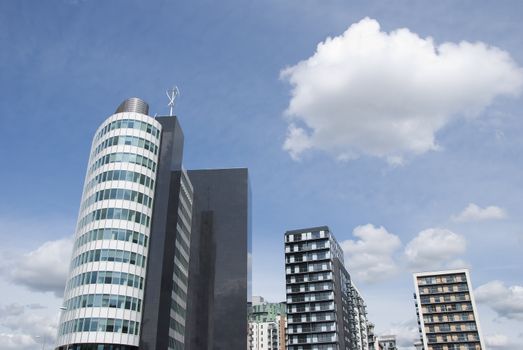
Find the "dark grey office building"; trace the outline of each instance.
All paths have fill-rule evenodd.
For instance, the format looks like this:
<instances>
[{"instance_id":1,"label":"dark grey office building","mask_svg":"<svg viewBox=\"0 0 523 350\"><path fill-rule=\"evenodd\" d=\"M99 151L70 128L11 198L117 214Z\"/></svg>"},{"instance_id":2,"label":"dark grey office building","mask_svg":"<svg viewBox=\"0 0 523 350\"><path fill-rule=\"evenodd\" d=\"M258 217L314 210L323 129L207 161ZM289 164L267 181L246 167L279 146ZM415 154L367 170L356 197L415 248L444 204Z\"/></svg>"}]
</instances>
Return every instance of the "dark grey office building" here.
<instances>
[{"instance_id":1,"label":"dark grey office building","mask_svg":"<svg viewBox=\"0 0 523 350\"><path fill-rule=\"evenodd\" d=\"M247 316L245 308L248 298L248 256L250 249L250 196L247 169L187 170L182 168L184 136L176 116L154 117L148 115L148 105L137 97L123 102L112 116L102 123L93 140L76 232L69 276L64 296L64 310L61 315L57 343L58 350L76 350L245 349L247 345ZM226 313L228 329L221 321Z\"/></svg>"},{"instance_id":2,"label":"dark grey office building","mask_svg":"<svg viewBox=\"0 0 523 350\"><path fill-rule=\"evenodd\" d=\"M367 349L368 340L366 310L364 302L352 281L344 265L342 249L327 226L322 226L289 231L285 233L286 290L287 296L287 350L360 350Z\"/></svg>"},{"instance_id":3,"label":"dark grey office building","mask_svg":"<svg viewBox=\"0 0 523 350\"><path fill-rule=\"evenodd\" d=\"M186 340L186 349L195 350L218 349L232 349L245 350L247 346L248 317L246 307L249 282L247 260L250 253L250 194L247 169L237 169L193 170L187 171L194 188L193 240L191 246L191 256L189 280L189 287L191 292L189 296L188 323L190 331ZM237 303L241 299L246 302L242 305Z\"/></svg>"}]
</instances>

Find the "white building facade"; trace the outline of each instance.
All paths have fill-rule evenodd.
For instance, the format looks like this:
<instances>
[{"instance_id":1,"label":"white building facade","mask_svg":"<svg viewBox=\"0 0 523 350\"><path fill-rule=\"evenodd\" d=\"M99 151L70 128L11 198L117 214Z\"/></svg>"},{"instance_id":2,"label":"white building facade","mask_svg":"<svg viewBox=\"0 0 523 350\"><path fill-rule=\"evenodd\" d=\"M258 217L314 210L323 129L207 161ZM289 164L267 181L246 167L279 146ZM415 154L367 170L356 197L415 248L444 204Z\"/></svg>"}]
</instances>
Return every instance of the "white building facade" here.
<instances>
[{"instance_id":1,"label":"white building facade","mask_svg":"<svg viewBox=\"0 0 523 350\"><path fill-rule=\"evenodd\" d=\"M96 132L92 144L76 231L73 253L64 298L64 308L60 320L57 347L73 344L119 344L132 347L138 346L148 252L148 246L161 132L161 125L153 118L147 115L146 106L140 105L141 100L135 99L135 112L117 112L104 121Z\"/></svg>"}]
</instances>

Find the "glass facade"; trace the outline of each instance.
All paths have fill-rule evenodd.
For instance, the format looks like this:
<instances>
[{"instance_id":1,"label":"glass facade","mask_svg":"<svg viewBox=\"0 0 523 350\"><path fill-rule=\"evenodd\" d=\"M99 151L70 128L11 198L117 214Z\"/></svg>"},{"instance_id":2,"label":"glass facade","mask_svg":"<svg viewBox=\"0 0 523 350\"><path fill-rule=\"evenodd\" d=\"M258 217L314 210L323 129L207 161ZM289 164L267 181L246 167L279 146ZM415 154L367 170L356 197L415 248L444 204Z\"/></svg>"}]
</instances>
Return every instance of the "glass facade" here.
<instances>
[{"instance_id":1,"label":"glass facade","mask_svg":"<svg viewBox=\"0 0 523 350\"><path fill-rule=\"evenodd\" d=\"M190 339L204 340L212 348L245 350L247 341L248 259L248 243L250 239L250 205L247 169L232 169L185 171L182 166L184 136L177 118L172 116L153 118L147 115L148 105L135 97L125 101L97 130L92 144L77 224L57 343L57 350L75 350L200 349ZM198 211L194 210L197 190L199 205ZM198 190L192 183L193 178L198 181ZM205 265L203 273L198 268Z\"/></svg>"},{"instance_id":2,"label":"glass facade","mask_svg":"<svg viewBox=\"0 0 523 350\"><path fill-rule=\"evenodd\" d=\"M193 188L189 179L186 171L183 170L181 174L181 183L178 210L178 220L176 228L174 263L173 285L171 297L171 309L169 328L169 338L168 349L184 349L185 339L186 315L187 305L190 249L192 215L193 193Z\"/></svg>"},{"instance_id":3,"label":"glass facade","mask_svg":"<svg viewBox=\"0 0 523 350\"><path fill-rule=\"evenodd\" d=\"M191 258L189 268L189 290L187 316L187 332L186 348L191 350L210 349L247 350L248 330L248 316L247 303L250 297L248 266L250 234L250 193L247 168L229 169L189 170L188 175L194 189L194 202L191 245Z\"/></svg>"},{"instance_id":4,"label":"glass facade","mask_svg":"<svg viewBox=\"0 0 523 350\"><path fill-rule=\"evenodd\" d=\"M146 272L151 219L155 194L154 187L160 142L161 125L153 118L144 114L129 111L114 114L104 122L96 133L92 145L75 238L75 242L64 299L64 310L61 315L57 344L59 348L85 348L86 344L97 344L103 348L112 344L131 349L138 347Z\"/></svg>"}]
</instances>

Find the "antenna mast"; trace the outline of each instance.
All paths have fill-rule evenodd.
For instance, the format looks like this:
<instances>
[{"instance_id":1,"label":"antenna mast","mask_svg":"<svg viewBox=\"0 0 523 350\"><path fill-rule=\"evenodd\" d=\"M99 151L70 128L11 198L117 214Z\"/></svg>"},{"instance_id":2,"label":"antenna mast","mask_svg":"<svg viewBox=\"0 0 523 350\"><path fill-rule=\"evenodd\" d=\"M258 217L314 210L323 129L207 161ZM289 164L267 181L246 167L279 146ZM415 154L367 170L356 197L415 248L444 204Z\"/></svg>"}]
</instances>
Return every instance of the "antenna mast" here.
<instances>
[{"instance_id":1,"label":"antenna mast","mask_svg":"<svg viewBox=\"0 0 523 350\"><path fill-rule=\"evenodd\" d=\"M169 109L170 107L170 112L169 116L173 116L173 110L175 105L176 99L180 94L180 92L177 86L174 86L171 90L167 90L166 93L167 96L169 100L168 105Z\"/></svg>"}]
</instances>

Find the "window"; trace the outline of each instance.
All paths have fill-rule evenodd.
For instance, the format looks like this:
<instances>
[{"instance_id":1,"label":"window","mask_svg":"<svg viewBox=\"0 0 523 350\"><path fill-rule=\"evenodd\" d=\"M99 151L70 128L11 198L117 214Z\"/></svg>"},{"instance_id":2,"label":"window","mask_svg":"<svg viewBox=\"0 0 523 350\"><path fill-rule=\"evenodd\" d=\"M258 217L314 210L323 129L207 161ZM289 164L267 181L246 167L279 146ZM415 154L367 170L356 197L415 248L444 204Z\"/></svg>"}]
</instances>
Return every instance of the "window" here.
<instances>
[{"instance_id":1,"label":"window","mask_svg":"<svg viewBox=\"0 0 523 350\"><path fill-rule=\"evenodd\" d=\"M107 271L93 271L80 274L70 279L67 284L67 290L72 289L82 285L99 283L97 284L108 284L125 285L136 288L143 289L143 278L135 275L121 272Z\"/></svg>"},{"instance_id":2,"label":"window","mask_svg":"<svg viewBox=\"0 0 523 350\"><path fill-rule=\"evenodd\" d=\"M139 323L134 321L108 318L110 319L102 318L78 318L80 319L75 319L65 322L60 326L59 335L75 332L88 332L86 331L97 332L125 333L138 335L139 331Z\"/></svg>"},{"instance_id":3,"label":"window","mask_svg":"<svg viewBox=\"0 0 523 350\"><path fill-rule=\"evenodd\" d=\"M110 131L115 129L124 128L131 128L141 130L146 132L158 138L160 137L160 131L155 127L147 123L141 121L129 119L121 119L112 122L108 124L103 128L100 131L95 138L97 140Z\"/></svg>"},{"instance_id":4,"label":"window","mask_svg":"<svg viewBox=\"0 0 523 350\"><path fill-rule=\"evenodd\" d=\"M104 208L102 209L94 210L82 218L78 223L78 227L81 228L90 223L94 221L115 219L120 220L125 220L137 223L149 227L150 223L150 217L140 212L128 209L118 208Z\"/></svg>"},{"instance_id":5,"label":"window","mask_svg":"<svg viewBox=\"0 0 523 350\"><path fill-rule=\"evenodd\" d=\"M156 163L152 160L146 157L133 153L111 153L97 159L91 166L89 170L89 174L93 172L100 167L106 164L115 163L121 163L119 162L137 164L145 167L155 172L156 170Z\"/></svg>"}]
</instances>

